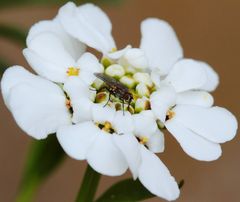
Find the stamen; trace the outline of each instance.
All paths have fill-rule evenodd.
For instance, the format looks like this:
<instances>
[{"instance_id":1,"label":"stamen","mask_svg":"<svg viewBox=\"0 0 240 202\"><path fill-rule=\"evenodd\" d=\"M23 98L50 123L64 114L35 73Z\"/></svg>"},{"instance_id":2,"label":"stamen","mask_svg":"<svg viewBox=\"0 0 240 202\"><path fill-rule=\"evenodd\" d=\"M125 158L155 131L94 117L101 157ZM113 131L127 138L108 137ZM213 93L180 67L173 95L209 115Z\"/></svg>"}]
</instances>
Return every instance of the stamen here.
<instances>
[{"instance_id":1,"label":"stamen","mask_svg":"<svg viewBox=\"0 0 240 202\"><path fill-rule=\"evenodd\" d=\"M111 131L109 130L112 129L112 126L110 122L106 121L104 124L103 130L107 132Z\"/></svg>"},{"instance_id":2,"label":"stamen","mask_svg":"<svg viewBox=\"0 0 240 202\"><path fill-rule=\"evenodd\" d=\"M140 137L139 140L140 140L139 143L145 145L149 140L149 138L147 137Z\"/></svg>"},{"instance_id":3,"label":"stamen","mask_svg":"<svg viewBox=\"0 0 240 202\"><path fill-rule=\"evenodd\" d=\"M170 110L168 110L167 115L167 120L172 119L176 114L174 111Z\"/></svg>"},{"instance_id":4,"label":"stamen","mask_svg":"<svg viewBox=\"0 0 240 202\"><path fill-rule=\"evenodd\" d=\"M112 48L110 52L111 53L118 51L117 50L117 48Z\"/></svg>"},{"instance_id":5,"label":"stamen","mask_svg":"<svg viewBox=\"0 0 240 202\"><path fill-rule=\"evenodd\" d=\"M115 131L112 127L111 123L107 121L103 124L99 123L95 123L95 125L101 129L102 130L103 130L108 133L113 134Z\"/></svg>"},{"instance_id":6,"label":"stamen","mask_svg":"<svg viewBox=\"0 0 240 202\"><path fill-rule=\"evenodd\" d=\"M69 67L67 71L67 75L70 76L78 76L79 74L80 69L78 68L73 67Z\"/></svg>"},{"instance_id":7,"label":"stamen","mask_svg":"<svg viewBox=\"0 0 240 202\"><path fill-rule=\"evenodd\" d=\"M65 103L68 109L69 109L73 106L71 106L71 102L70 99L66 99L66 103Z\"/></svg>"}]
</instances>

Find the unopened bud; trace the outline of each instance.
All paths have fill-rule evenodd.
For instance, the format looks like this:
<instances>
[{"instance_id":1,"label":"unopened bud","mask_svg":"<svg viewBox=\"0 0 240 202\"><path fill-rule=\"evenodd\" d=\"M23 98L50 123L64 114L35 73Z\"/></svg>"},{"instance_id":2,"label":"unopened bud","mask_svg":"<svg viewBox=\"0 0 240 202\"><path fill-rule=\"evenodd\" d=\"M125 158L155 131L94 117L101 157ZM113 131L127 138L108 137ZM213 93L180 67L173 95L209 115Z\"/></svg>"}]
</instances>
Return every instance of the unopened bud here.
<instances>
[{"instance_id":1,"label":"unopened bud","mask_svg":"<svg viewBox=\"0 0 240 202\"><path fill-rule=\"evenodd\" d=\"M114 65L111 65L108 67L107 68L105 71L105 72L107 75L118 79L122 77L123 75L124 77L125 72L124 68L120 65L116 64L112 64Z\"/></svg>"},{"instance_id":2,"label":"unopened bud","mask_svg":"<svg viewBox=\"0 0 240 202\"><path fill-rule=\"evenodd\" d=\"M146 97L142 97L142 98L137 99L135 103L135 112L138 113L139 113L144 110L149 110L150 108L150 102Z\"/></svg>"},{"instance_id":3,"label":"unopened bud","mask_svg":"<svg viewBox=\"0 0 240 202\"><path fill-rule=\"evenodd\" d=\"M163 122L158 119L157 121L157 125L159 129L161 129L165 128L165 126Z\"/></svg>"},{"instance_id":4,"label":"unopened bud","mask_svg":"<svg viewBox=\"0 0 240 202\"><path fill-rule=\"evenodd\" d=\"M132 114L134 114L135 110L134 109L131 105L125 104L124 105L124 111L128 111ZM117 102L116 101L115 106L116 111L123 111L123 104L119 102Z\"/></svg>"},{"instance_id":5,"label":"unopened bud","mask_svg":"<svg viewBox=\"0 0 240 202\"><path fill-rule=\"evenodd\" d=\"M134 88L136 84L135 80L130 76L123 76L120 80L120 82L127 86L129 88Z\"/></svg>"},{"instance_id":6,"label":"unopened bud","mask_svg":"<svg viewBox=\"0 0 240 202\"><path fill-rule=\"evenodd\" d=\"M100 92L96 94L95 102L98 103L106 103L108 100L108 96L110 95L106 92Z\"/></svg>"},{"instance_id":7,"label":"unopened bud","mask_svg":"<svg viewBox=\"0 0 240 202\"><path fill-rule=\"evenodd\" d=\"M153 83L149 74L147 73L138 72L134 74L133 77L138 83L143 83L147 85L148 87L152 87L153 85Z\"/></svg>"},{"instance_id":8,"label":"unopened bud","mask_svg":"<svg viewBox=\"0 0 240 202\"><path fill-rule=\"evenodd\" d=\"M112 65L112 61L108 58L104 57L101 59L101 62L104 67L105 68L106 68L111 65Z\"/></svg>"},{"instance_id":9,"label":"unopened bud","mask_svg":"<svg viewBox=\"0 0 240 202\"><path fill-rule=\"evenodd\" d=\"M138 96L141 97L145 96L148 97L150 96L150 92L147 86L145 86L147 85L143 83L139 83L136 87L136 91Z\"/></svg>"},{"instance_id":10,"label":"unopened bud","mask_svg":"<svg viewBox=\"0 0 240 202\"><path fill-rule=\"evenodd\" d=\"M94 89L92 89L93 91L94 89L99 90L102 86L105 83L101 80L100 79L95 79L95 81L93 82L93 84L91 85ZM91 89L90 89L91 90Z\"/></svg>"}]
</instances>

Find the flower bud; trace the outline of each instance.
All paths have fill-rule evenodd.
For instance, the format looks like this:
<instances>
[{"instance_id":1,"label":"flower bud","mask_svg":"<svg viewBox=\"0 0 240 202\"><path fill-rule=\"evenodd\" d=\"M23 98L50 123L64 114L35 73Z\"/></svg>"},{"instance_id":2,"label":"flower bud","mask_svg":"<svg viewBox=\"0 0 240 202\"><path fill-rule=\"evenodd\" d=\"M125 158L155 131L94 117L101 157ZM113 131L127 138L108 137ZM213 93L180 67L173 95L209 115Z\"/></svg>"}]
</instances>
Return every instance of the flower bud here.
<instances>
[{"instance_id":1,"label":"flower bud","mask_svg":"<svg viewBox=\"0 0 240 202\"><path fill-rule=\"evenodd\" d=\"M105 68L106 68L111 65L112 65L112 61L108 58L104 57L101 59L101 62L104 67Z\"/></svg>"},{"instance_id":2,"label":"flower bud","mask_svg":"<svg viewBox=\"0 0 240 202\"><path fill-rule=\"evenodd\" d=\"M135 113L139 113L144 110L149 110L150 108L150 103L148 99L146 97L142 97L142 98L137 99L135 103Z\"/></svg>"},{"instance_id":3,"label":"flower bud","mask_svg":"<svg viewBox=\"0 0 240 202\"><path fill-rule=\"evenodd\" d=\"M109 97L109 93L105 92L100 92L96 94L95 102L98 103L106 103L107 102Z\"/></svg>"},{"instance_id":4,"label":"flower bud","mask_svg":"<svg viewBox=\"0 0 240 202\"><path fill-rule=\"evenodd\" d=\"M105 71L105 72L107 75L118 79L122 77L123 75L124 77L125 72L124 68L120 65L116 64L112 64L114 65L111 65L108 67L107 68Z\"/></svg>"},{"instance_id":5,"label":"flower bud","mask_svg":"<svg viewBox=\"0 0 240 202\"><path fill-rule=\"evenodd\" d=\"M152 87L153 85L153 83L149 74L147 73L138 72L134 74L133 77L138 83L143 83L147 85L148 87Z\"/></svg>"},{"instance_id":6,"label":"flower bud","mask_svg":"<svg viewBox=\"0 0 240 202\"><path fill-rule=\"evenodd\" d=\"M133 107L130 105L129 106L125 104L124 105L124 111L128 111L132 114L134 114L134 112L135 112ZM122 111L123 110L123 106L122 103L118 102L117 103L116 101L115 106L116 111Z\"/></svg>"},{"instance_id":7,"label":"flower bud","mask_svg":"<svg viewBox=\"0 0 240 202\"><path fill-rule=\"evenodd\" d=\"M165 126L163 122L158 119L156 122L157 122L157 125L159 129L161 129L165 128Z\"/></svg>"},{"instance_id":8,"label":"flower bud","mask_svg":"<svg viewBox=\"0 0 240 202\"><path fill-rule=\"evenodd\" d=\"M97 90L99 90L102 86L104 83L103 81L99 79L95 79L92 85L91 86Z\"/></svg>"},{"instance_id":9,"label":"flower bud","mask_svg":"<svg viewBox=\"0 0 240 202\"><path fill-rule=\"evenodd\" d=\"M136 92L139 97L143 97L144 96L149 97L150 96L150 92L147 86L143 83L139 83L136 87Z\"/></svg>"},{"instance_id":10,"label":"flower bud","mask_svg":"<svg viewBox=\"0 0 240 202\"><path fill-rule=\"evenodd\" d=\"M135 80L130 76L123 76L120 80L120 82L127 86L129 88L134 88L136 84Z\"/></svg>"}]
</instances>

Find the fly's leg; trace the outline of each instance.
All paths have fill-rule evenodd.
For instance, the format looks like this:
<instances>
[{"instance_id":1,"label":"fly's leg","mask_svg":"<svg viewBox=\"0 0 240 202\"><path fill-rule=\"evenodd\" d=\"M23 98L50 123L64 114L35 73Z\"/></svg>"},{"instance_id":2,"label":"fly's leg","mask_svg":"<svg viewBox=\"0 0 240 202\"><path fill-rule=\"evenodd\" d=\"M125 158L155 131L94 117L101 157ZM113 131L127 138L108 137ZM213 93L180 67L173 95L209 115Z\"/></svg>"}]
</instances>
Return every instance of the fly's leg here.
<instances>
[{"instance_id":1,"label":"fly's leg","mask_svg":"<svg viewBox=\"0 0 240 202\"><path fill-rule=\"evenodd\" d=\"M103 107L106 107L109 102L110 100L111 102L111 95L112 95L109 91L109 97L107 102L106 103Z\"/></svg>"},{"instance_id":2,"label":"fly's leg","mask_svg":"<svg viewBox=\"0 0 240 202\"><path fill-rule=\"evenodd\" d=\"M123 115L125 115L125 113L124 110L125 112L124 107L124 100L120 100L122 101L122 105Z\"/></svg>"},{"instance_id":3,"label":"fly's leg","mask_svg":"<svg viewBox=\"0 0 240 202\"><path fill-rule=\"evenodd\" d=\"M127 108L128 112L130 108L129 109L132 99L129 99Z\"/></svg>"}]
</instances>

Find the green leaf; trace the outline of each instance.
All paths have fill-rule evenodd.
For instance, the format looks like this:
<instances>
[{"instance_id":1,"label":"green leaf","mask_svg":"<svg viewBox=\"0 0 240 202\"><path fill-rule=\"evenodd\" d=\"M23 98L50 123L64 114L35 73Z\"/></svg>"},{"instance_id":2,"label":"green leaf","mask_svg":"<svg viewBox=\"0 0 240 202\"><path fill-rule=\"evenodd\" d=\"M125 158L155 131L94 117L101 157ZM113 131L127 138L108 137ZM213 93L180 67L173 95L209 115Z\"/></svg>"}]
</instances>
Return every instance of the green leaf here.
<instances>
[{"instance_id":1,"label":"green leaf","mask_svg":"<svg viewBox=\"0 0 240 202\"><path fill-rule=\"evenodd\" d=\"M50 175L56 168L64 158L65 154L58 142L55 134L51 134L47 139L43 140L34 140L30 148L23 177L20 187L19 192L16 199L17 202L28 202L32 201L33 196L37 189L44 179Z\"/></svg>"},{"instance_id":2,"label":"green leaf","mask_svg":"<svg viewBox=\"0 0 240 202\"><path fill-rule=\"evenodd\" d=\"M16 42L22 46L25 46L26 32L21 29L11 26L3 24L0 24L0 37L2 37L12 41Z\"/></svg>"},{"instance_id":3,"label":"green leaf","mask_svg":"<svg viewBox=\"0 0 240 202\"><path fill-rule=\"evenodd\" d=\"M115 184L111 187L96 200L96 202L135 202L140 201L151 198L155 197L155 195L151 194L140 182L139 180L134 181L133 179L126 179ZM181 188L183 186L184 182L182 179L179 184L179 188Z\"/></svg>"}]
</instances>

